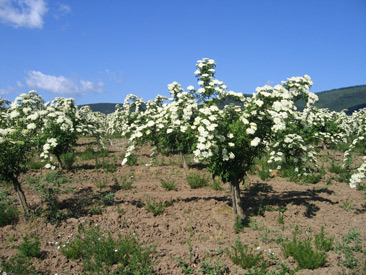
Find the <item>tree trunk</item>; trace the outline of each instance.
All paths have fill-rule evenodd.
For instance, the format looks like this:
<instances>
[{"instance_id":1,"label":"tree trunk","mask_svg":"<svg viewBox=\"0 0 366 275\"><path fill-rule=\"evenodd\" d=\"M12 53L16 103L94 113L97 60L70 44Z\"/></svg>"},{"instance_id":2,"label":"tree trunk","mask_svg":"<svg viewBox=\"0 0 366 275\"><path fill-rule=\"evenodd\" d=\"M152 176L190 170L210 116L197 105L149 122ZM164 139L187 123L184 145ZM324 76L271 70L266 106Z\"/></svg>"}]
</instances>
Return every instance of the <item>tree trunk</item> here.
<instances>
[{"instance_id":1,"label":"tree trunk","mask_svg":"<svg viewBox=\"0 0 366 275\"><path fill-rule=\"evenodd\" d=\"M27 203L26 198L19 182L17 178L16 177L12 177L13 186L16 192L19 203L22 209L24 215L27 215L29 210L28 204Z\"/></svg>"},{"instance_id":2,"label":"tree trunk","mask_svg":"<svg viewBox=\"0 0 366 275\"><path fill-rule=\"evenodd\" d=\"M189 165L188 165L184 155L182 151L180 151L181 160L182 164L182 167L185 169L189 169Z\"/></svg>"},{"instance_id":3,"label":"tree trunk","mask_svg":"<svg viewBox=\"0 0 366 275\"><path fill-rule=\"evenodd\" d=\"M234 178L231 178L232 199L233 209L233 213L237 215L242 218L244 218L244 212L241 204L240 191L240 183L237 177L232 177Z\"/></svg>"},{"instance_id":4,"label":"tree trunk","mask_svg":"<svg viewBox=\"0 0 366 275\"><path fill-rule=\"evenodd\" d=\"M61 159L59 155L56 155L56 157L60 165L61 169L62 171L63 169L63 165Z\"/></svg>"}]
</instances>

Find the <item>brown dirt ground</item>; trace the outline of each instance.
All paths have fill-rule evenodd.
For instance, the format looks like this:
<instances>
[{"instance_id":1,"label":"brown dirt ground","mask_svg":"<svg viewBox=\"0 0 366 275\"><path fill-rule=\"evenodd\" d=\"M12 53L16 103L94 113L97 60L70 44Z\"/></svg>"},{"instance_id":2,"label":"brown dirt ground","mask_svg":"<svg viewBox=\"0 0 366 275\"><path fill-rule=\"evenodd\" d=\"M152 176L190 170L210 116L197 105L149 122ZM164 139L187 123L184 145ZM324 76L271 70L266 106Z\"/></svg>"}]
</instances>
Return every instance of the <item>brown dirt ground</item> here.
<instances>
[{"instance_id":1,"label":"brown dirt ground","mask_svg":"<svg viewBox=\"0 0 366 275\"><path fill-rule=\"evenodd\" d=\"M366 199L365 192L352 189L345 183L332 179L330 185L328 179L336 176L329 173L317 184L300 185L279 177L263 181L256 175L249 175L242 190L245 211L251 222L237 235L234 231L235 218L231 209L231 198L228 184L223 185L223 191L216 191L210 187L191 189L186 182L186 173L209 173L197 166L187 171L179 167L179 156L166 157L158 156L158 163L149 167L145 165L149 160L149 151L147 147L139 151L139 161L137 166L120 166L121 154L125 152L126 141L115 139L108 147L110 152L107 158L118 166L115 173L107 173L102 169L95 169L95 160L84 161L78 160L74 171L64 174L73 181L68 184L74 187L74 191L59 196L60 203L69 211L70 217L57 225L47 223L42 215L36 216L27 221L23 221L0 228L0 259L6 261L18 252L11 247L21 243L23 236L40 235L41 250L45 252L45 259L32 261L37 271L45 274L83 274L81 262L67 259L57 248L58 244L67 240L71 232L76 236L79 223L88 226L98 225L104 230L110 231L113 236L134 234L142 245L156 245L155 264L154 268L157 274L184 274L174 258L181 258L189 262L189 242L197 258L192 266L196 274L203 274L198 272L202 261L208 261L213 264L218 260L225 263L229 274L243 274L247 271L233 264L224 250L231 247L238 238L251 247L265 251L266 260L272 263L274 270L280 260L285 261L289 267L296 268L296 264L291 258L285 259L281 250L280 239L291 239L297 225L301 236L315 236L323 225L327 236L333 236L338 243L353 228L359 232L365 249L366 229ZM295 274L362 274L365 263L364 254L355 252L360 264L356 269L351 270L338 265L342 256L333 250L327 253L328 257L325 267L313 270L301 270ZM99 204L100 195L112 191L113 175L119 179L133 172L134 182L131 189L117 191L112 205L102 207L102 215L91 215L89 211L91 205ZM25 183L29 178L50 172L43 169L31 170L21 178L28 202L34 210L42 205L39 195L30 184ZM161 215L155 216L139 204L146 202L148 196L159 202L171 202ZM179 188L175 191L167 191L160 185L160 179L169 179L176 180ZM344 154L331 151L329 156L323 151L321 157L327 166L331 159L340 160ZM97 148L97 144L90 139L82 139L76 150L84 151L87 145ZM262 204L266 210L263 216L254 216L256 206ZM278 222L278 207L287 207L283 214L284 224ZM109 184L103 188L97 188L96 183L106 178ZM269 249L278 257L277 261L267 258Z\"/></svg>"}]
</instances>

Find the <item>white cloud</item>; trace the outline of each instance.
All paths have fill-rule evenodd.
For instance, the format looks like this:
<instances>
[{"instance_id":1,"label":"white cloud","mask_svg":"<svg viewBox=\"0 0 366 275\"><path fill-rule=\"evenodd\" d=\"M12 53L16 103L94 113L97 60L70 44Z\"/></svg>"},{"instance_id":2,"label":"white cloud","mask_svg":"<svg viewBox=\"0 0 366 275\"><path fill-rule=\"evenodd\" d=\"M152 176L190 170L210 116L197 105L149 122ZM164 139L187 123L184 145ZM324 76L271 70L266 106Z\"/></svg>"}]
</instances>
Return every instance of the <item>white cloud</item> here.
<instances>
[{"instance_id":1,"label":"white cloud","mask_svg":"<svg viewBox=\"0 0 366 275\"><path fill-rule=\"evenodd\" d=\"M94 92L98 93L102 93L104 92L103 87L104 87L104 83L100 81L95 85L93 82L89 81L80 80L81 87L83 92L85 93Z\"/></svg>"},{"instance_id":2,"label":"white cloud","mask_svg":"<svg viewBox=\"0 0 366 275\"><path fill-rule=\"evenodd\" d=\"M0 0L0 21L13 25L15 27L39 28L40 30L43 26L43 16L46 14L47 10L46 4L44 0Z\"/></svg>"},{"instance_id":3,"label":"white cloud","mask_svg":"<svg viewBox=\"0 0 366 275\"><path fill-rule=\"evenodd\" d=\"M122 74L123 74L121 70L119 70L116 72L112 71L108 69L104 69L106 70L104 71L109 77L109 79L114 81L118 83L121 83L123 80Z\"/></svg>"},{"instance_id":4,"label":"white cloud","mask_svg":"<svg viewBox=\"0 0 366 275\"><path fill-rule=\"evenodd\" d=\"M43 74L42 72L36 71L29 71L26 80L26 84L32 89L41 89L55 94L62 95L73 95L91 93L103 93L104 82L99 82L96 84L90 81L84 80L77 81L67 77L63 76L56 76Z\"/></svg>"},{"instance_id":5,"label":"white cloud","mask_svg":"<svg viewBox=\"0 0 366 275\"><path fill-rule=\"evenodd\" d=\"M67 14L71 13L71 7L65 4L59 3L57 3L58 9L57 7L57 11L54 15L55 18L58 19L63 16L67 15Z\"/></svg>"},{"instance_id":6,"label":"white cloud","mask_svg":"<svg viewBox=\"0 0 366 275\"><path fill-rule=\"evenodd\" d=\"M5 95L9 93L9 91L4 89L0 89L0 96L1 96Z\"/></svg>"}]
</instances>

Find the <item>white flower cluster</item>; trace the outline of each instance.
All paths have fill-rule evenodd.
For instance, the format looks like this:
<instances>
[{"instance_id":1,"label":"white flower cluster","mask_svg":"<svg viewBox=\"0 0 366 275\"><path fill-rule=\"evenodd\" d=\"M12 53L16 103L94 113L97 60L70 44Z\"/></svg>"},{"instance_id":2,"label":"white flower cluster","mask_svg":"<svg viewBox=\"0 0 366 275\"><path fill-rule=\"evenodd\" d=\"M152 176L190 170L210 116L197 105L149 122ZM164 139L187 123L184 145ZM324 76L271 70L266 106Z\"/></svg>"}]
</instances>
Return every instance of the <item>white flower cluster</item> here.
<instances>
[{"instance_id":1,"label":"white flower cluster","mask_svg":"<svg viewBox=\"0 0 366 275\"><path fill-rule=\"evenodd\" d=\"M349 184L351 188L354 188L358 186L356 185L362 182L362 181L366 176L366 156L364 157L363 158L363 164L357 169L357 173L352 174L351 179L350 177L350 182Z\"/></svg>"},{"instance_id":2,"label":"white flower cluster","mask_svg":"<svg viewBox=\"0 0 366 275\"><path fill-rule=\"evenodd\" d=\"M359 142L364 140L365 138L364 136L360 136L354 139L349 147L349 148L344 154L343 167L348 167L349 163L349 160L351 156L351 153Z\"/></svg>"}]
</instances>

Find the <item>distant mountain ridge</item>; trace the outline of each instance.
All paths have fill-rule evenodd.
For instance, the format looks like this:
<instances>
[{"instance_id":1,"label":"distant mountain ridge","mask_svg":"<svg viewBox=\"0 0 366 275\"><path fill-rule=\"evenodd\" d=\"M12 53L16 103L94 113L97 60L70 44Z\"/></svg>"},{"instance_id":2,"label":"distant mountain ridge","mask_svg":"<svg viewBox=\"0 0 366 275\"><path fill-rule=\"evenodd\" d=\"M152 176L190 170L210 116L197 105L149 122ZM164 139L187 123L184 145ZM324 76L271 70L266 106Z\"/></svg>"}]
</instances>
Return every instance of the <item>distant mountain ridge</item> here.
<instances>
[{"instance_id":1,"label":"distant mountain ridge","mask_svg":"<svg viewBox=\"0 0 366 275\"><path fill-rule=\"evenodd\" d=\"M319 98L319 100L316 104L317 107L322 108L327 108L332 111L340 111L344 109L348 109L347 113L350 114L353 112L366 107L366 85L358 85L354 86L346 87L324 91L316 93ZM94 103L92 104L78 105L81 107L87 105L95 112L100 112L105 114L114 113L116 104L122 105L122 103ZM295 104L301 109L304 103L300 101Z\"/></svg>"}]
</instances>

